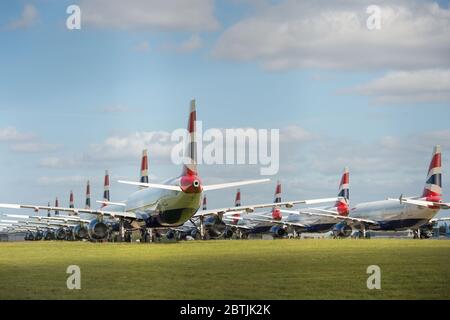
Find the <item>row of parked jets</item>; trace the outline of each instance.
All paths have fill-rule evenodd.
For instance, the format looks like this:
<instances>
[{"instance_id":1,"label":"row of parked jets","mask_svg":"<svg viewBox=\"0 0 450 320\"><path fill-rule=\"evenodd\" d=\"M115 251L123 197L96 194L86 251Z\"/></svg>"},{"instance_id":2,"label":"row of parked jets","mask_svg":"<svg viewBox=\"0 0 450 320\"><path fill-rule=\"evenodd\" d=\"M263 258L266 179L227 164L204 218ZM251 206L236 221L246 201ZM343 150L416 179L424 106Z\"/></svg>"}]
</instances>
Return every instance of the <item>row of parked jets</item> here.
<instances>
[{"instance_id":1,"label":"row of parked jets","mask_svg":"<svg viewBox=\"0 0 450 320\"><path fill-rule=\"evenodd\" d=\"M164 233L167 238L185 239L189 237L196 239L229 238L236 236L246 238L252 234L270 234L274 237L283 237L290 233L298 235L309 232L320 233L332 231L336 237L349 237L354 230L363 238L369 237L368 230L381 231L398 231L412 229L416 237L425 237L438 221L450 219L450 218L435 218L440 209L450 209L450 203L442 202L442 186L441 147L435 145L423 192L421 196L392 198L380 201L361 203L349 208L349 170L345 168L340 181L337 197L303 200L281 201L281 183L277 183L274 202L250 205L241 205L241 192L238 188L234 206L226 208L207 209L205 192L268 182L269 178L208 185L202 184L197 167L196 112L195 100L191 100L188 124L189 137L186 155L187 160L183 166L181 175L158 184L149 182L148 175L148 160L147 151L143 150L140 181L117 181L121 183L138 186L139 190L131 193L127 200L119 202L111 202L109 191L109 173L105 173L103 201L96 201L101 204L99 209L91 209L89 181L86 190L86 207L75 209L73 195L71 191L69 207L60 207L57 198L54 206L0 203L0 208L15 209L34 209L35 215L26 215L4 214L0 222L0 228L7 232L26 232L26 240L55 239L105 241L116 233L122 241L134 231L140 230L144 241L149 235L149 230L158 234ZM296 205L309 205L307 208L293 209ZM38 215L41 210L48 212L46 216Z\"/></svg>"}]
</instances>

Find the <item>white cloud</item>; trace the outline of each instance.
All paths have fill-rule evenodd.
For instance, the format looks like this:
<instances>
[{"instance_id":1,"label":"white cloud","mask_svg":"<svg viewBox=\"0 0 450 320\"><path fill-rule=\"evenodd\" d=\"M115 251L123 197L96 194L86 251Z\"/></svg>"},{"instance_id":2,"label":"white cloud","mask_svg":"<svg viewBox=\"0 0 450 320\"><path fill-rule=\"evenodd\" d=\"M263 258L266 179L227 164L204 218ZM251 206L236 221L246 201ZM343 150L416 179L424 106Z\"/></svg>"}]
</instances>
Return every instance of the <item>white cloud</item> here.
<instances>
[{"instance_id":1,"label":"white cloud","mask_svg":"<svg viewBox=\"0 0 450 320\"><path fill-rule=\"evenodd\" d=\"M357 70L390 69L413 69L446 68L450 66L448 55L450 51L450 10L441 8L438 4L398 0L394 1L380 1L376 4L381 7L381 30L369 30L366 25L367 16L366 9L373 1L348 0L344 1L318 1L310 2L287 0L266 9L258 11L253 15L229 27L219 39L214 49L214 56L221 58L243 61L255 61L261 63L264 68L271 70L283 70L295 68L315 68Z\"/></svg>"},{"instance_id":2,"label":"white cloud","mask_svg":"<svg viewBox=\"0 0 450 320\"><path fill-rule=\"evenodd\" d=\"M54 144L43 143L39 142L27 142L25 143L19 143L11 145L11 150L13 151L25 153L35 153L48 152L52 152L57 150L61 148L62 146Z\"/></svg>"},{"instance_id":3,"label":"white cloud","mask_svg":"<svg viewBox=\"0 0 450 320\"><path fill-rule=\"evenodd\" d=\"M79 154L56 157L47 157L40 160L39 165L46 168L60 168L92 166L104 166L112 162L125 161L133 163L139 160L143 149L148 149L149 159L150 163L170 163L170 156L174 143L170 139L170 133L163 131L156 131L154 132L137 132L124 136L117 135L109 137L101 143L90 145L88 149Z\"/></svg>"},{"instance_id":4,"label":"white cloud","mask_svg":"<svg viewBox=\"0 0 450 320\"><path fill-rule=\"evenodd\" d=\"M171 31L208 31L217 29L219 24L214 15L214 2L211 0L173 0L169 1L163 0L130 0L126 1L118 0L84 0L80 2L84 22L90 25L103 28L113 28L129 30L136 29Z\"/></svg>"},{"instance_id":5,"label":"white cloud","mask_svg":"<svg viewBox=\"0 0 450 320\"><path fill-rule=\"evenodd\" d=\"M285 127L280 130L280 142L291 143L296 143L310 141L316 138L317 136L301 127L293 125L290 125Z\"/></svg>"},{"instance_id":6,"label":"white cloud","mask_svg":"<svg viewBox=\"0 0 450 320\"><path fill-rule=\"evenodd\" d=\"M185 41L181 43L178 49L181 52L191 52L195 50L200 48L202 46L202 42L201 38L197 35L195 34Z\"/></svg>"},{"instance_id":7,"label":"white cloud","mask_svg":"<svg viewBox=\"0 0 450 320\"><path fill-rule=\"evenodd\" d=\"M58 177L42 176L37 179L37 183L38 185L47 186L55 185L59 186L76 185L80 185L84 183L88 180L86 177L80 176L64 176Z\"/></svg>"},{"instance_id":8,"label":"white cloud","mask_svg":"<svg viewBox=\"0 0 450 320\"><path fill-rule=\"evenodd\" d=\"M20 18L11 22L9 25L9 28L14 29L30 27L32 25L37 21L38 15L38 11L34 5L30 4L25 4Z\"/></svg>"},{"instance_id":9,"label":"white cloud","mask_svg":"<svg viewBox=\"0 0 450 320\"><path fill-rule=\"evenodd\" d=\"M62 147L59 145L42 142L38 137L33 134L29 133L24 133L19 131L14 127L7 127L5 128L0 128L0 142L6 143L12 151L16 152L25 153L34 153L49 152L54 151Z\"/></svg>"},{"instance_id":10,"label":"white cloud","mask_svg":"<svg viewBox=\"0 0 450 320\"><path fill-rule=\"evenodd\" d=\"M377 103L407 103L450 102L450 69L441 70L433 69L431 70L401 71L389 72L384 76L369 83L358 86L345 91L350 93L354 93L369 96Z\"/></svg>"},{"instance_id":11,"label":"white cloud","mask_svg":"<svg viewBox=\"0 0 450 320\"><path fill-rule=\"evenodd\" d=\"M26 133L19 132L15 127L7 127L5 128L0 128L0 141L5 142L13 142L29 140L34 138L34 135Z\"/></svg>"}]
</instances>

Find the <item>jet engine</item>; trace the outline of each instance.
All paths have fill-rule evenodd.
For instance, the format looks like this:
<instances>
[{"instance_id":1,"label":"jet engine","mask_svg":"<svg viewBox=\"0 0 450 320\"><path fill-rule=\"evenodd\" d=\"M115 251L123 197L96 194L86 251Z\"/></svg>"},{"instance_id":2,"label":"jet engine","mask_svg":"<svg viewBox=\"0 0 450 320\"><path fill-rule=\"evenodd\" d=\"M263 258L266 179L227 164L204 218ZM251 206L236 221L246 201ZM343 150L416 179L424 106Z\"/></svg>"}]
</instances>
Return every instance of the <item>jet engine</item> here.
<instances>
[{"instance_id":1,"label":"jet engine","mask_svg":"<svg viewBox=\"0 0 450 320\"><path fill-rule=\"evenodd\" d=\"M49 230L48 230L44 232L43 236L44 240L53 240L55 239L55 235L53 231Z\"/></svg>"},{"instance_id":2,"label":"jet engine","mask_svg":"<svg viewBox=\"0 0 450 320\"><path fill-rule=\"evenodd\" d=\"M332 230L333 233L335 237L338 237L345 238L350 236L352 232L352 228L345 223L337 223Z\"/></svg>"},{"instance_id":3,"label":"jet engine","mask_svg":"<svg viewBox=\"0 0 450 320\"><path fill-rule=\"evenodd\" d=\"M211 238L217 238L223 235L226 229L226 225L221 219L219 216L214 215L207 218L204 222L205 229Z\"/></svg>"},{"instance_id":4,"label":"jet engine","mask_svg":"<svg viewBox=\"0 0 450 320\"><path fill-rule=\"evenodd\" d=\"M43 236L43 232L39 230L37 230L35 234L35 239L33 240L42 240Z\"/></svg>"},{"instance_id":5,"label":"jet engine","mask_svg":"<svg viewBox=\"0 0 450 320\"><path fill-rule=\"evenodd\" d=\"M173 230L168 230L166 233L166 238L170 240L174 239L176 234L175 233Z\"/></svg>"},{"instance_id":6,"label":"jet engine","mask_svg":"<svg viewBox=\"0 0 450 320\"><path fill-rule=\"evenodd\" d=\"M226 227L223 233L223 237L226 239L228 239L232 237L234 233L232 229L228 227Z\"/></svg>"},{"instance_id":7,"label":"jet engine","mask_svg":"<svg viewBox=\"0 0 450 320\"><path fill-rule=\"evenodd\" d=\"M201 235L199 230L195 228L195 229L192 230L190 235L193 239L198 240L201 238Z\"/></svg>"},{"instance_id":8,"label":"jet engine","mask_svg":"<svg viewBox=\"0 0 450 320\"><path fill-rule=\"evenodd\" d=\"M73 233L76 239L80 240L81 239L87 239L89 235L88 234L88 230L85 226L81 225L76 225L73 230Z\"/></svg>"},{"instance_id":9,"label":"jet engine","mask_svg":"<svg viewBox=\"0 0 450 320\"><path fill-rule=\"evenodd\" d=\"M55 231L55 236L57 240L65 240L67 235L66 229L64 228L60 228Z\"/></svg>"},{"instance_id":10,"label":"jet engine","mask_svg":"<svg viewBox=\"0 0 450 320\"><path fill-rule=\"evenodd\" d=\"M29 231L26 233L26 234L24 239L28 241L30 241L34 240L34 236L33 232Z\"/></svg>"},{"instance_id":11,"label":"jet engine","mask_svg":"<svg viewBox=\"0 0 450 320\"><path fill-rule=\"evenodd\" d=\"M102 240L107 238L108 234L108 227L104 222L97 219L93 219L89 224L88 227L88 231L89 237L95 240Z\"/></svg>"},{"instance_id":12,"label":"jet engine","mask_svg":"<svg viewBox=\"0 0 450 320\"><path fill-rule=\"evenodd\" d=\"M280 238L286 235L287 233L285 229L281 226L273 226L272 228L271 226L270 232L274 238Z\"/></svg>"}]
</instances>

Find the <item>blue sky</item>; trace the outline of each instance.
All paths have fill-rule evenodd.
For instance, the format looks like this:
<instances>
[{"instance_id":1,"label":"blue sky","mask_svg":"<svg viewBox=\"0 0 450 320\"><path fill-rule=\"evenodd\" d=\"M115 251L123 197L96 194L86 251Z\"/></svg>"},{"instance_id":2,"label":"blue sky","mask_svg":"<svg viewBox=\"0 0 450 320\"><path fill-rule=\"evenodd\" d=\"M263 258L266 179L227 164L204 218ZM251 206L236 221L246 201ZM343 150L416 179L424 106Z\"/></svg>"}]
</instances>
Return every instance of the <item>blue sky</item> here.
<instances>
[{"instance_id":1,"label":"blue sky","mask_svg":"<svg viewBox=\"0 0 450 320\"><path fill-rule=\"evenodd\" d=\"M285 187L285 199L334 196L342 167L350 166L352 202L372 200L400 194L416 194L421 191L433 144L442 144L444 165L444 195L450 188L446 178L450 149L450 57L450 15L447 2L380 1L383 23L380 31L369 31L365 28L366 8L371 2L349 1L336 3L250 0L218 1L200 0L191 2L192 11L176 0L177 11L169 10L165 1L130 1L142 14L134 15L123 9L119 1L109 1L106 8L103 0L73 1L30 0L0 3L0 126L1 202L45 202L59 195L64 205L70 189L74 189L77 203L83 204L84 179L92 179L92 193L100 198L103 169L110 169L113 178L133 178L138 175L139 150L131 145L122 150L116 146L107 160L98 153L108 147L108 138L124 138L127 144L136 133L174 130L185 126L189 99L197 98L198 114L205 128L232 128L237 127L280 128L285 141L281 148L281 171L273 180L281 179ZM258 167L213 166L201 168L205 182L227 181L253 177L259 173ZM150 172L156 180L179 174L179 168L169 164L149 143ZM266 201L272 198L274 183L265 186L243 189L243 201ZM66 9L69 4L79 4L82 11L82 30L68 31L65 26ZM210 206L230 205L234 191L210 195ZM112 184L113 200L122 200L133 188Z\"/></svg>"}]
</instances>

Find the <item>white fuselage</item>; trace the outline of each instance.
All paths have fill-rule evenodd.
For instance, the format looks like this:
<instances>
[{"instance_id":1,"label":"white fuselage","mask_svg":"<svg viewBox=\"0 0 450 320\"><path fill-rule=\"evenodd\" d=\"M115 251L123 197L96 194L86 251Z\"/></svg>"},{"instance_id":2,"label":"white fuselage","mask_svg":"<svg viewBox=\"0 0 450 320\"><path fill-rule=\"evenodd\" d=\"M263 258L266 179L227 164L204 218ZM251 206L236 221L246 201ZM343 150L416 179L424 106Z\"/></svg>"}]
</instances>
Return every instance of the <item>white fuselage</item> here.
<instances>
[{"instance_id":1,"label":"white fuselage","mask_svg":"<svg viewBox=\"0 0 450 320\"><path fill-rule=\"evenodd\" d=\"M429 222L437 213L439 209L424 208L412 204L400 203L389 200L383 200L372 202L362 203L357 205L350 210L350 217L366 219L376 221L379 225L369 225L368 227L373 230L402 230L419 228L421 226Z\"/></svg>"},{"instance_id":2,"label":"white fuselage","mask_svg":"<svg viewBox=\"0 0 450 320\"><path fill-rule=\"evenodd\" d=\"M121 211L136 214L140 220L144 220L148 227L169 227L180 226L194 215L200 207L202 195L201 193L187 193L180 191L175 191L149 188L145 188L132 193L124 203L126 206L113 205L109 205L101 209L108 211ZM164 184L180 186L180 177L165 181Z\"/></svg>"}]
</instances>

